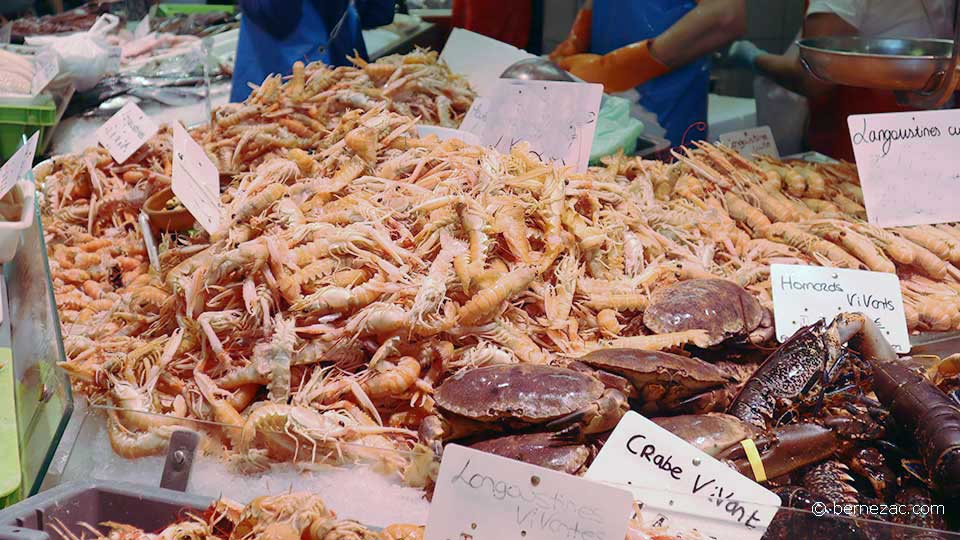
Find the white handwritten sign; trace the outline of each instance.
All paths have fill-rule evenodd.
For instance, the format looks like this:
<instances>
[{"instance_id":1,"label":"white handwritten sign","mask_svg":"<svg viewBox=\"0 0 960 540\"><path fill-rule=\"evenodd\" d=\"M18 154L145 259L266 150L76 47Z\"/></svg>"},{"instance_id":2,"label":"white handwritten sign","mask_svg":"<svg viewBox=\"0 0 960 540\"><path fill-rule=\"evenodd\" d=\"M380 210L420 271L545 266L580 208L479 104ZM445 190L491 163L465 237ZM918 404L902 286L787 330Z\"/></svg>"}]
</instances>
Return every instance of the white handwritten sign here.
<instances>
[{"instance_id":1,"label":"white handwritten sign","mask_svg":"<svg viewBox=\"0 0 960 540\"><path fill-rule=\"evenodd\" d=\"M960 221L960 207L953 196L960 187L960 170L957 166L957 155L960 148L960 109L848 116L848 123L869 222L882 227L905 226Z\"/></svg>"},{"instance_id":2,"label":"white handwritten sign","mask_svg":"<svg viewBox=\"0 0 960 540\"><path fill-rule=\"evenodd\" d=\"M719 135L719 142L727 146L748 158L757 155L771 156L779 159L779 153L770 126L760 126L755 128L730 132Z\"/></svg>"},{"instance_id":3,"label":"white handwritten sign","mask_svg":"<svg viewBox=\"0 0 960 540\"><path fill-rule=\"evenodd\" d=\"M33 57L34 66L34 74L31 83L31 93L35 95L41 92L56 76L59 72L59 61L57 53L52 50L43 50Z\"/></svg>"},{"instance_id":4,"label":"white handwritten sign","mask_svg":"<svg viewBox=\"0 0 960 540\"><path fill-rule=\"evenodd\" d=\"M513 146L524 141L544 160L575 167L576 172L586 172L603 88L600 84L499 79L490 96L477 98L463 120L460 129L476 134L484 145L491 146L503 153L508 153Z\"/></svg>"},{"instance_id":5,"label":"white handwritten sign","mask_svg":"<svg viewBox=\"0 0 960 540\"><path fill-rule=\"evenodd\" d=\"M24 145L20 147L0 169L0 198L2 198L32 166L39 138L39 132L34 132Z\"/></svg>"},{"instance_id":6,"label":"white handwritten sign","mask_svg":"<svg viewBox=\"0 0 960 540\"><path fill-rule=\"evenodd\" d=\"M425 540L483 540L487 539L550 540L621 540L625 537L627 522L632 513L633 496L627 491L570 475L452 444L445 447L424 536Z\"/></svg>"},{"instance_id":7,"label":"white handwritten sign","mask_svg":"<svg viewBox=\"0 0 960 540\"><path fill-rule=\"evenodd\" d=\"M98 142L107 149L117 163L122 164L137 150L159 130L159 126L149 117L134 102L130 102L125 105L97 130L96 134Z\"/></svg>"},{"instance_id":8,"label":"white handwritten sign","mask_svg":"<svg viewBox=\"0 0 960 540\"><path fill-rule=\"evenodd\" d=\"M517 61L534 57L534 55L503 42L460 28L454 28L446 42L440 57L454 72L465 76L474 90L481 96L486 96L491 93L504 70Z\"/></svg>"},{"instance_id":9,"label":"white handwritten sign","mask_svg":"<svg viewBox=\"0 0 960 540\"><path fill-rule=\"evenodd\" d=\"M657 521L671 529L698 530L702 536L723 540L759 540L779 507L780 500L778 496L639 414L630 410L621 420L584 476L588 479L629 486L637 500L643 503L644 512L653 510L659 514Z\"/></svg>"},{"instance_id":10,"label":"white handwritten sign","mask_svg":"<svg viewBox=\"0 0 960 540\"><path fill-rule=\"evenodd\" d=\"M907 328L899 279L896 274L888 273L799 265L772 264L770 279L772 287L776 333L779 341L783 342L802 327L814 323L822 318L830 321L841 312L862 312L876 323L886 339L897 352L906 353L911 349Z\"/></svg>"},{"instance_id":11,"label":"white handwritten sign","mask_svg":"<svg viewBox=\"0 0 960 540\"><path fill-rule=\"evenodd\" d=\"M179 123L173 123L173 155L172 190L174 194L190 212L207 232L212 233L219 228L221 212L221 202L219 192L219 172L201 147Z\"/></svg>"}]
</instances>

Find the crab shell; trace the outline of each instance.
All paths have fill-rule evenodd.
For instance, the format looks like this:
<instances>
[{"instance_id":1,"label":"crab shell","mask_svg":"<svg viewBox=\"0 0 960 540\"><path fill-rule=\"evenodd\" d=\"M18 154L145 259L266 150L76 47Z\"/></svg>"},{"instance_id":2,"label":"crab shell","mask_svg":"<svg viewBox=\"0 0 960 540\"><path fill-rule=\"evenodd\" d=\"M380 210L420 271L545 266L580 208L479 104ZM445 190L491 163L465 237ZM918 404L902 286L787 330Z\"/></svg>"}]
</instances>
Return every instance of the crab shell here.
<instances>
[{"instance_id":1,"label":"crab shell","mask_svg":"<svg viewBox=\"0 0 960 540\"><path fill-rule=\"evenodd\" d=\"M709 333L709 346L718 344L732 337L745 336L760 326L764 313L762 306L749 292L732 282L720 279L694 279L677 283L657 290L652 294L650 303L643 315L644 326L659 334L701 329Z\"/></svg>"},{"instance_id":2,"label":"crab shell","mask_svg":"<svg viewBox=\"0 0 960 540\"><path fill-rule=\"evenodd\" d=\"M689 396L701 391L720 386L736 380L722 370L711 364L695 358L690 358L660 351L650 351L635 349L602 349L587 354L579 358L580 362L596 369L614 373L627 379L641 394L644 399L649 398L650 386L662 387L666 393L673 397Z\"/></svg>"},{"instance_id":3,"label":"crab shell","mask_svg":"<svg viewBox=\"0 0 960 540\"><path fill-rule=\"evenodd\" d=\"M471 448L485 452L570 474L576 474L584 469L591 454L590 448L583 444L563 444L556 441L553 433L532 433L500 437L483 441L473 444Z\"/></svg>"},{"instance_id":4,"label":"crab shell","mask_svg":"<svg viewBox=\"0 0 960 540\"><path fill-rule=\"evenodd\" d=\"M653 418L652 421L699 449L712 456L716 455L749 437L753 437L758 432L755 428L733 416L722 413L708 413L696 415L685 415Z\"/></svg>"},{"instance_id":5,"label":"crab shell","mask_svg":"<svg viewBox=\"0 0 960 540\"><path fill-rule=\"evenodd\" d=\"M545 423L573 413L599 399L605 390L604 385L595 377L567 369L543 365L513 364L488 366L461 372L445 380L437 390L434 397L438 406L447 412L483 422L493 422L506 419L513 419L532 424Z\"/></svg>"}]
</instances>

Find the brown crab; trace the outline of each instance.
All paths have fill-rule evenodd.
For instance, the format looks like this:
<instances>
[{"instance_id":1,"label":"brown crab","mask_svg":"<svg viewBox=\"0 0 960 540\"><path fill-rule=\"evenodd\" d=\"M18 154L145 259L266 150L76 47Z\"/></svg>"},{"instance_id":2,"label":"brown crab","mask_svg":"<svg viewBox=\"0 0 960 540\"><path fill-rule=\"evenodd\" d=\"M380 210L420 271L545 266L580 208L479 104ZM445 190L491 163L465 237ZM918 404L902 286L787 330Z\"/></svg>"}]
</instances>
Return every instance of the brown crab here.
<instances>
[{"instance_id":1,"label":"brown crab","mask_svg":"<svg viewBox=\"0 0 960 540\"><path fill-rule=\"evenodd\" d=\"M646 327L657 334L674 334L678 336L689 336L690 341L702 348L710 347L729 340L741 340L754 344L767 343L773 336L772 316L769 311L763 308L753 295L735 283L721 279L692 279L661 288L652 293L650 303L643 313L643 322Z\"/></svg>"},{"instance_id":2,"label":"brown crab","mask_svg":"<svg viewBox=\"0 0 960 540\"><path fill-rule=\"evenodd\" d=\"M578 443L571 443L567 444L557 440L552 432L511 435L482 441L471 445L471 448L536 465L571 474L578 474L583 473L594 453L589 445Z\"/></svg>"},{"instance_id":3,"label":"brown crab","mask_svg":"<svg viewBox=\"0 0 960 540\"><path fill-rule=\"evenodd\" d=\"M707 413L695 415L685 415L653 418L652 421L711 456L717 455L745 439L754 437L758 432L754 427L741 421L735 417L722 413Z\"/></svg>"},{"instance_id":4,"label":"brown crab","mask_svg":"<svg viewBox=\"0 0 960 540\"><path fill-rule=\"evenodd\" d=\"M459 439L479 433L521 429L533 426L543 426L552 431L563 430L581 435L604 432L613 428L628 408L627 399L621 392L607 388L596 378L588 374L554 366L523 364L488 366L461 372L445 380L435 392L434 397L441 414L425 418L420 429L420 439L437 449L440 441Z\"/></svg>"},{"instance_id":5,"label":"brown crab","mask_svg":"<svg viewBox=\"0 0 960 540\"><path fill-rule=\"evenodd\" d=\"M635 349L618 349L612 348L593 351L578 358L578 362L601 372L599 377L606 382L607 374L613 374L627 380L634 391L628 394L642 402L641 412L678 411L683 404L695 397L735 382L735 378L713 365L698 359L659 351L650 351Z\"/></svg>"}]
</instances>

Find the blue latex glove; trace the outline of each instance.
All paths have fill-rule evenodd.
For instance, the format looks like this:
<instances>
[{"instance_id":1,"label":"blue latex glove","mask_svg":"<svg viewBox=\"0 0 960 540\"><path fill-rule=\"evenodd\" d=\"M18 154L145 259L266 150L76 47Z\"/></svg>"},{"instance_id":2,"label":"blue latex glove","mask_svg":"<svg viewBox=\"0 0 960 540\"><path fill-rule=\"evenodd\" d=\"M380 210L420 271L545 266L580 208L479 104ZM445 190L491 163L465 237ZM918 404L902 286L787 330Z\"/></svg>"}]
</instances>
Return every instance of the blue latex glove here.
<instances>
[{"instance_id":1,"label":"blue latex glove","mask_svg":"<svg viewBox=\"0 0 960 540\"><path fill-rule=\"evenodd\" d=\"M728 58L735 66L747 69L756 70L756 61L759 56L764 54L768 54L768 52L758 47L750 41L741 40L733 43L730 48L728 54Z\"/></svg>"}]
</instances>

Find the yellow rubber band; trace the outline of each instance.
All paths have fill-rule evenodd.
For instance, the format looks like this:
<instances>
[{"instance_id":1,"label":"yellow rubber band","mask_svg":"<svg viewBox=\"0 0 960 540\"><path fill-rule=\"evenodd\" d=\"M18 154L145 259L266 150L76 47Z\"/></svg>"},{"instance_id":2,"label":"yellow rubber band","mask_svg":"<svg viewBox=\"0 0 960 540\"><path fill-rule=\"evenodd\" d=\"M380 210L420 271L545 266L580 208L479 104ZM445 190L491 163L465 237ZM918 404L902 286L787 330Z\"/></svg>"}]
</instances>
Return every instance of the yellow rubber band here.
<instances>
[{"instance_id":1,"label":"yellow rubber band","mask_svg":"<svg viewBox=\"0 0 960 540\"><path fill-rule=\"evenodd\" d=\"M767 479L760 454L753 440L748 438L741 441L740 443L743 448L757 482L763 482Z\"/></svg>"}]
</instances>

